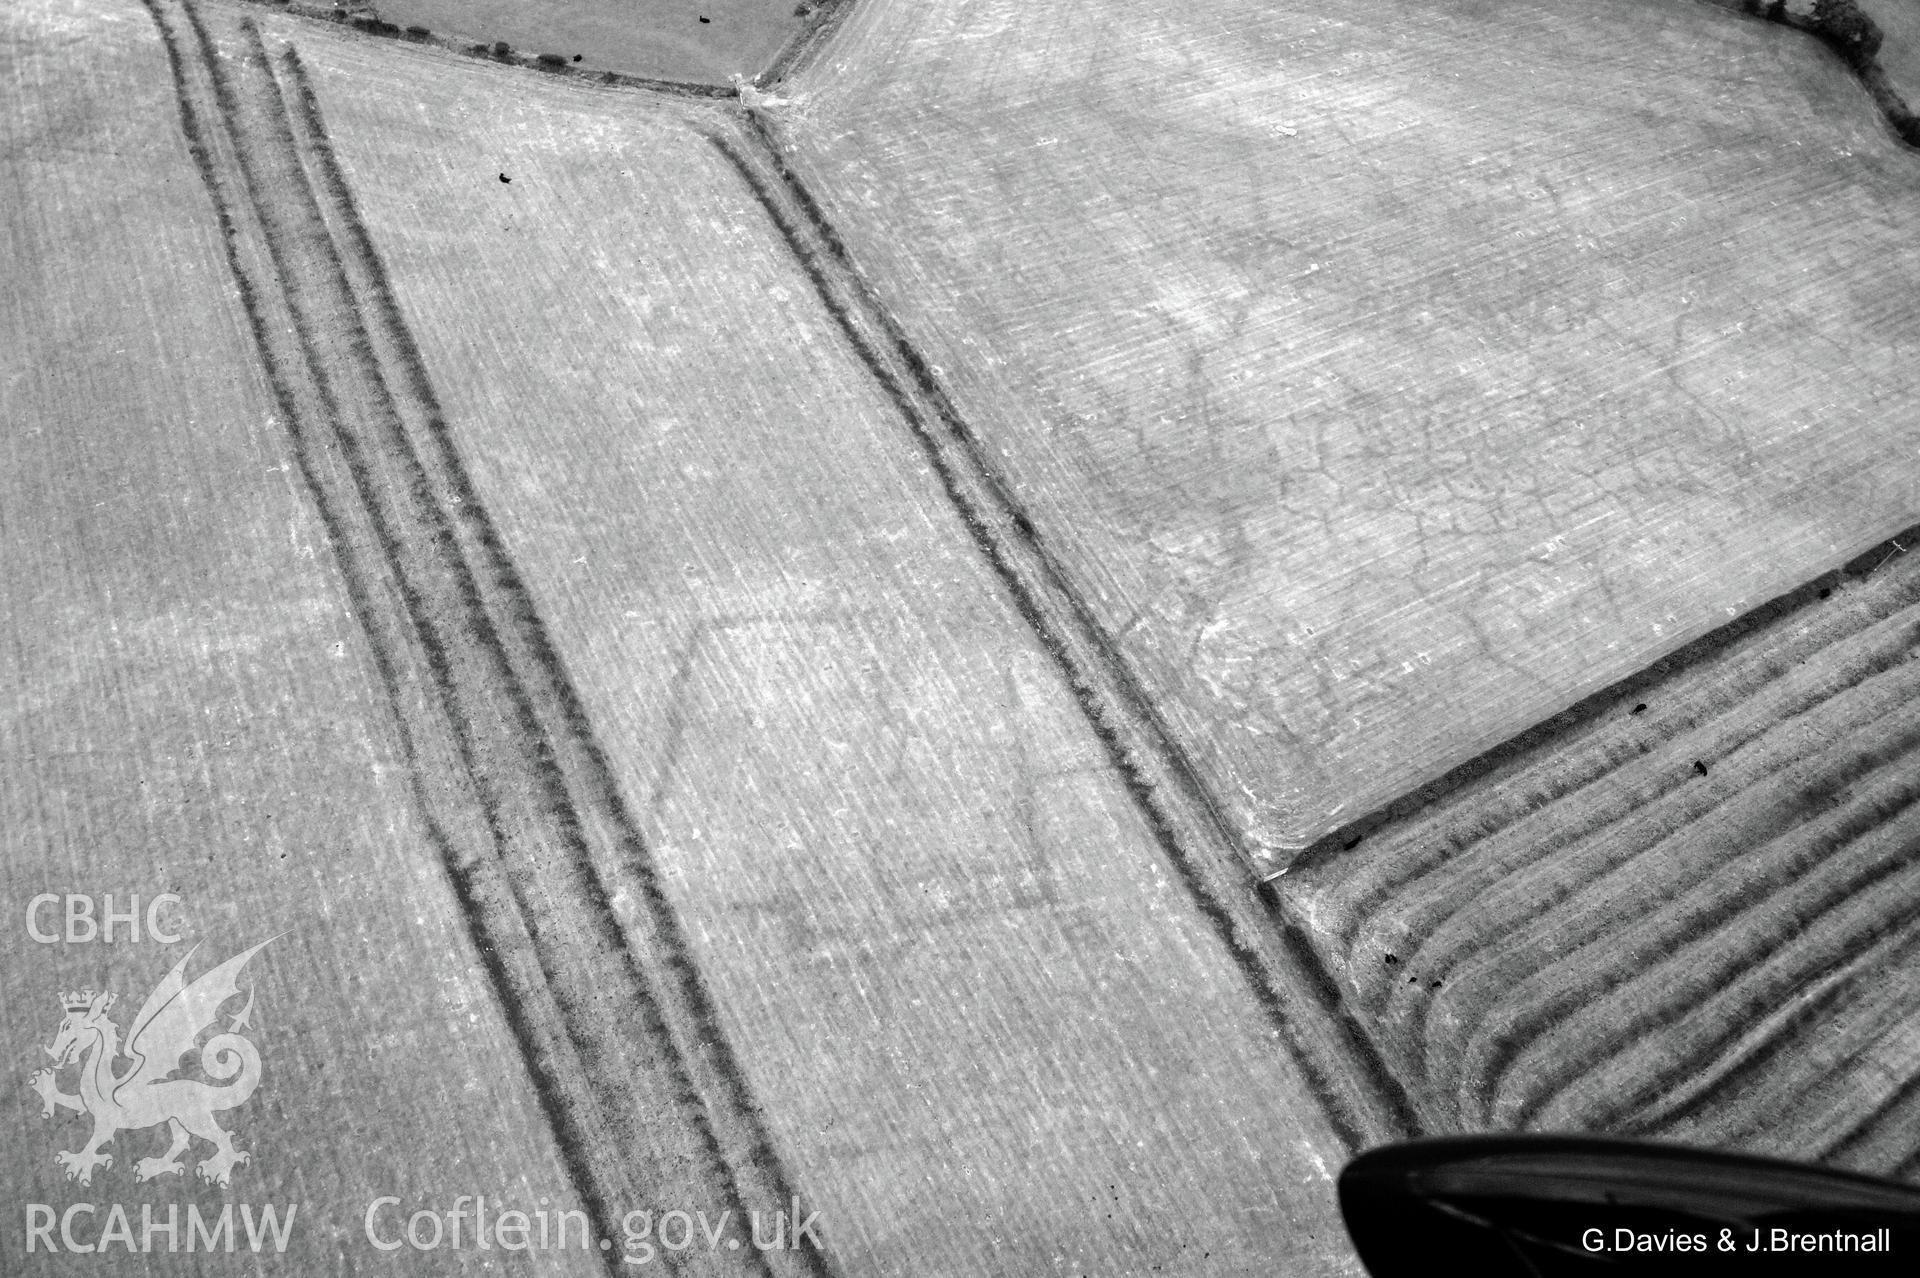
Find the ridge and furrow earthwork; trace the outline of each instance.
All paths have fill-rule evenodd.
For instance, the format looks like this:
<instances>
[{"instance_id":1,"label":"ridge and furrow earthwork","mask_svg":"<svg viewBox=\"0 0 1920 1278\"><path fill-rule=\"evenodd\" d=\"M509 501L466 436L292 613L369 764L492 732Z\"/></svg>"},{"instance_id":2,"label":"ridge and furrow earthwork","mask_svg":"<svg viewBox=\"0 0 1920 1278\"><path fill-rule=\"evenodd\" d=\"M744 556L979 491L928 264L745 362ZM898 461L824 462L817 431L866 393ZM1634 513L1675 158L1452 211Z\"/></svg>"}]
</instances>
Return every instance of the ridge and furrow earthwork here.
<instances>
[{"instance_id":1,"label":"ridge and furrow earthwork","mask_svg":"<svg viewBox=\"0 0 1920 1278\"><path fill-rule=\"evenodd\" d=\"M322 624L260 642L294 666L358 624L342 731L365 734L390 828L311 861L330 918L402 847L441 867L372 917L442 935L481 1030L450 1077L545 1119L501 1128L526 1167L556 1165L609 1239L632 1205L739 1216L824 1207L819 1248L663 1257L688 1272L1146 1271L1344 1271L1330 1178L1347 1152L1407 1133L1540 1127L1675 1137L1915 1177L1920 1152L1920 564L1905 533L1842 572L1832 566L1915 518L1911 385L1920 175L1831 58L1801 34L1682 4L1506 5L1493 42L1487 12L1362 0L1336 16L1236 4L835 3L733 102L542 72L219 0L144 0L176 87L179 126L258 358L226 409L290 474L322 561L293 575ZM128 692L22 694L25 747L74 754L61 718L134 718ZM37 548L21 597L102 596L103 634L132 628L85 564ZM26 788L8 858L34 864L33 838L80 838L59 801ZM269 501L241 495L232 573L270 574ZM15 443L62 491L86 489L86 459ZM25 29L52 49L91 20L38 0ZM218 432L184 425L157 467L205 467ZM233 891L281 920L266 869L237 857ZM284 764L296 714L256 729L260 768ZM399 1092L438 1097L414 1048L395 1052ZM444 1145L478 1164L475 1115L454 1115ZM357 1186L347 1136L313 1159ZM352 972L316 939L301 962ZM24 689L49 659L20 649Z\"/></svg>"},{"instance_id":2,"label":"ridge and furrow earthwork","mask_svg":"<svg viewBox=\"0 0 1920 1278\"><path fill-rule=\"evenodd\" d=\"M1433 1130L1536 1128L1610 1131L1756 1149L1911 1179L1920 1153L1920 1040L1920 588L1920 560L1891 547L1805 591L1797 609L1618 694L1560 735L1365 835L1351 850L1330 844L1273 885L1282 909L1312 936Z\"/></svg>"}]
</instances>

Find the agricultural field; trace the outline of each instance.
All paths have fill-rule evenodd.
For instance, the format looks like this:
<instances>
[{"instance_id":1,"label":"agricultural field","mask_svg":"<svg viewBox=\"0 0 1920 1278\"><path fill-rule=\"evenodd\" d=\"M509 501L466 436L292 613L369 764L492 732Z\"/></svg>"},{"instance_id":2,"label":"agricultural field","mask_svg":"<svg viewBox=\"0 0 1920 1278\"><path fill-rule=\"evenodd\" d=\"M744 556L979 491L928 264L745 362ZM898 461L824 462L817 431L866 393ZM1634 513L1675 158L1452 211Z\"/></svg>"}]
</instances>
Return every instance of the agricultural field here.
<instances>
[{"instance_id":1,"label":"agricultural field","mask_svg":"<svg viewBox=\"0 0 1920 1278\"><path fill-rule=\"evenodd\" d=\"M377 0L376 4L352 6L353 13L369 12L399 28L420 27L458 43L503 44L522 54L558 56L571 68L590 71L612 71L653 79L720 86L728 85L736 75L750 79L772 65L784 44L798 36L820 4L777 0L649 0L644 6L612 0Z\"/></svg>"},{"instance_id":2,"label":"agricultural field","mask_svg":"<svg viewBox=\"0 0 1920 1278\"><path fill-rule=\"evenodd\" d=\"M0 582L7 656L0 663L0 971L10 1042L0 1115L9 1139L0 1166L0 1270L57 1273L73 1256L25 1253L26 1207L98 1203L99 1216L76 1218L78 1241L97 1241L115 1202L131 1213L205 1210L295 1206L286 1255L267 1254L270 1273L312 1273L358 1242L366 1204L385 1194L416 1204L471 1194L578 1209L516 1043L483 973L409 787L410 768L378 673L261 371L205 191L180 136L173 81L155 25L141 8L47 2L6 8L5 207L5 432L0 470ZM251 1161L233 1167L225 1188L198 1178L215 1148L195 1142L181 1174L136 1181L137 1161L166 1152L166 1128L124 1130L83 1184L68 1180L55 1154L85 1147L90 1124L64 1108L47 1118L28 1078L50 1062L67 992L113 993L107 1017L125 1032L147 995L190 948L189 980L266 941L240 976L262 1074L252 1101L218 1116ZM243 1240L238 1254L150 1256L153 1274L260 1273ZM109 941L66 919L68 895L88 897L94 927L105 923L110 911L139 914ZM460 1272L452 1258L421 1257L412 1272ZM149 921L179 943L156 943Z\"/></svg>"},{"instance_id":3,"label":"agricultural field","mask_svg":"<svg viewBox=\"0 0 1920 1278\"><path fill-rule=\"evenodd\" d=\"M1915 521L1920 498L1912 421L1917 170L1841 65L1805 35L1688 3L1434 7L1380 0L1328 15L1207 3L1167 19L1149 5L1109 7L1093 22L1046 3L863 6L766 114L877 294L925 356L1051 554L1165 713L1250 855L1279 865L1312 840Z\"/></svg>"},{"instance_id":4,"label":"agricultural field","mask_svg":"<svg viewBox=\"0 0 1920 1278\"><path fill-rule=\"evenodd\" d=\"M1916 1178L1920 777L1920 436L1914 423L1920 166L1886 103L1914 47L1894 20L1875 64L1850 69L1804 28L1690 0L1425 5L930 3L352 6L222 0L27 0L0 14L4 401L0 436L0 961L17 1081L0 1089L0 1272L55 1272L88 1239L107 1273L670 1272L772 1277L1008 1273L1359 1275L1333 1185L1354 1152L1417 1134L1530 1129L1635 1134ZM143 1239L143 1216L234 1211L232 1251ZM257 1256L245 1223L269 1201L298 1222ZM510 1260L502 1222L519 1210L534 1257ZM215 1134L194 1106L235 1086Z\"/></svg>"},{"instance_id":5,"label":"agricultural field","mask_svg":"<svg viewBox=\"0 0 1920 1278\"><path fill-rule=\"evenodd\" d=\"M423 52L402 77L355 44L300 41L336 150L487 504L573 679L718 1004L719 1016L803 1201L827 1204L827 1248L852 1272L910 1272L935 1253L959 1271L1144 1271L1207 1251L1228 1271L1270 1262L1319 1270L1341 1250L1337 1221L1280 1188L1322 1183L1339 1147L1261 1008L1167 868L1044 650L1003 598L875 380L849 347L728 153L749 145L728 117L629 95L616 99L528 76L513 82ZM537 352L516 337L533 315L543 336ZM488 258L514 263L510 274L469 270Z\"/></svg>"},{"instance_id":6,"label":"agricultural field","mask_svg":"<svg viewBox=\"0 0 1920 1278\"><path fill-rule=\"evenodd\" d=\"M1371 832L1358 847L1307 861L1282 881L1281 900L1370 1023L1430 1129L1439 1130L1591 1130L1745 1149L1913 1180L1920 1171L1920 1092L1912 1029L1920 1010L1920 909L1914 852L1920 838L1920 663L1912 659L1920 621L1920 558L1886 548L1808 590L1808 602L1638 687L1621 688L1547 750L1519 752L1448 797Z\"/></svg>"},{"instance_id":7,"label":"agricultural field","mask_svg":"<svg viewBox=\"0 0 1920 1278\"><path fill-rule=\"evenodd\" d=\"M1875 59L1887 74L1893 89L1911 110L1920 104L1920 7L1893 0L1861 0L1860 9L1878 26L1883 38Z\"/></svg>"}]
</instances>

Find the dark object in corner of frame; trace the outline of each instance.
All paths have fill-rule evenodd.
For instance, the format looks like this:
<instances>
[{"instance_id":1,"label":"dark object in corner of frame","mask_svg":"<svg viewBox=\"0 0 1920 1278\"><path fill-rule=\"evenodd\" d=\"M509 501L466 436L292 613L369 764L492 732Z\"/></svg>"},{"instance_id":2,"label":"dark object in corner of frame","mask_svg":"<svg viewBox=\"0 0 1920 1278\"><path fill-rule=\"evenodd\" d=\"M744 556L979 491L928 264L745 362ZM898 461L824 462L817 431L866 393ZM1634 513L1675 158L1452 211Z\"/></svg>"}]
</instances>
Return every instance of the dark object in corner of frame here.
<instances>
[{"instance_id":1,"label":"dark object in corner of frame","mask_svg":"<svg viewBox=\"0 0 1920 1278\"><path fill-rule=\"evenodd\" d=\"M1920 1191L1904 1184L1797 1163L1651 1142L1554 1135L1502 1135L1419 1140L1372 1149L1351 1161L1339 1179L1339 1200L1347 1229L1371 1278L1395 1278L1451 1271L1486 1278L1599 1278L1609 1275L1832 1275L1920 1273Z\"/></svg>"}]
</instances>

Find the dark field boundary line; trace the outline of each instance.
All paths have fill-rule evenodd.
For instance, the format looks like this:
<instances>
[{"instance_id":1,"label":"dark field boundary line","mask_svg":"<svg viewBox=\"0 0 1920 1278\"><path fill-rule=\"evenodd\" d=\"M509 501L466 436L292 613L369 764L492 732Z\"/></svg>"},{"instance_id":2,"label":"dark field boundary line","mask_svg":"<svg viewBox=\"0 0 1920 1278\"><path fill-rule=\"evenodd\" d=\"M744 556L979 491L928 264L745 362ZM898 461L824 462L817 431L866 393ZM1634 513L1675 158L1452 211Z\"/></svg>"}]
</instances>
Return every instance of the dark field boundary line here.
<instances>
[{"instance_id":1,"label":"dark field boundary line","mask_svg":"<svg viewBox=\"0 0 1920 1278\"><path fill-rule=\"evenodd\" d=\"M524 680L515 660L552 651L497 541L481 575L470 567L443 497L472 493L463 471L436 471L414 451L402 410L438 419L437 404L416 402L425 374L389 293L370 309L352 287L378 271L335 240L339 191L330 192L331 226L307 164L338 178L315 114L294 113L251 24L242 24L241 56L227 59L187 0L148 0L176 75L184 131L213 201L268 378L390 698L414 792L576 1187L606 1237L619 1237L618 1216L633 1204L780 1210L791 1195L738 1075L713 1077L733 1063L664 896L644 898L649 934L636 939L617 918L588 839L625 819L622 809L566 768L598 753L577 706L552 705L557 668ZM826 1259L816 1252L742 1252L684 1259L686 1269L826 1274ZM381 347L413 353L397 380L416 400L391 394ZM461 526L474 538L491 529L475 501ZM641 955L635 948L679 943L679 953Z\"/></svg>"},{"instance_id":2,"label":"dark field boundary line","mask_svg":"<svg viewBox=\"0 0 1920 1278\"><path fill-rule=\"evenodd\" d=\"M445 37L420 26L403 27L370 15L351 15L345 10L306 4L298 0L230 0L378 38L436 47L473 60L540 71L590 83L639 89L680 97L710 100L739 99L738 87L642 76L613 70L585 70L555 56L521 51L495 52L496 46ZM1875 57L1854 55L1810 18L1788 12L1779 0L1698 0L1702 4L1745 17L1773 23L1806 34L1833 52L1866 90L1893 136L1905 145L1920 149L1920 120ZM817 0L802 27L783 44L767 67L749 81L760 90L773 89L817 60L858 0Z\"/></svg>"},{"instance_id":3,"label":"dark field boundary line","mask_svg":"<svg viewBox=\"0 0 1920 1278\"><path fill-rule=\"evenodd\" d=\"M802 70L813 61L858 0L816 0L814 9L804 26L783 45L767 68L754 78L754 83L765 90L778 85L788 76Z\"/></svg>"},{"instance_id":4,"label":"dark field boundary line","mask_svg":"<svg viewBox=\"0 0 1920 1278\"><path fill-rule=\"evenodd\" d=\"M1287 869L1304 871L1341 858L1381 830L1409 822L1459 792L1533 759L1545 764L1551 754L1572 736L1618 714L1622 705L1653 704L1661 700L1663 686L1743 642L1767 642L1767 636L1783 632L1810 609L1847 584L1863 581L1890 561L1920 546L1919 523L1841 565L1757 606L1647 666L1580 699L1571 706L1311 843Z\"/></svg>"},{"instance_id":5,"label":"dark field boundary line","mask_svg":"<svg viewBox=\"0 0 1920 1278\"><path fill-rule=\"evenodd\" d=\"M1909 1177L1920 1155L1912 1113L1920 1108L1920 1073L1903 1043L1920 998L1920 615L1920 560L1904 537L1836 574L1810 605L1616 703L1615 712L1385 830L1362 849L1307 866L1287 880L1285 908L1312 923L1311 935L1435 1129L1575 1128L1761 1149Z\"/></svg>"},{"instance_id":6,"label":"dark field boundary line","mask_svg":"<svg viewBox=\"0 0 1920 1278\"><path fill-rule=\"evenodd\" d=\"M1183 848L1226 846L1245 857L1208 788L1108 637L1050 556L979 442L888 309L868 289L839 237L803 182L787 170L779 144L749 98L746 113L749 125L804 217L784 220L773 197L755 188L852 342L933 455L940 451L926 423L935 422L960 439L988 500L970 504L936 454L935 469L980 546L1070 681L1117 768L1155 829L1170 860L1268 1006L1276 957L1338 1028L1339 1047L1329 1056L1354 1058L1386 1110L1393 1135L1452 1128L1417 1102L1406 1084L1420 1081L1417 1070L1401 1075L1378 1035L1379 1029L1349 998L1303 921L1288 908L1280 886L1288 869L1354 849L1372 830L1429 808L1437 799L1493 772L1514 756L1544 748L1573 725L1603 713L1622 696L1652 689L1688 655L1707 655L1797 601L1805 603L1830 585L1826 577L1809 583L1674 654L1315 841L1286 867L1266 873L1258 892L1265 920L1235 919L1236 885L1213 881ZM770 88L813 62L856 0L846 0L790 46L759 81ZM1916 142L1912 118L1878 67L1836 51L1869 91L1898 139ZM1326 1073L1310 1061L1316 1051L1294 1044L1307 1072L1350 1143L1365 1124L1352 1120L1361 1107L1334 1101ZM836 299L809 258L811 253L836 262L858 301L851 305ZM1913 544L1920 527L1886 542L1848 567L1874 566ZM1039 589L1019 581L1006 545L1029 551L1040 561ZM1052 589L1078 614L1057 629L1035 603ZM1167 779L1186 789L1187 812L1167 812ZM998 501L1012 527L1012 534L976 517ZM789 222L807 220L825 253L810 248ZM862 337L849 314L864 309L880 332ZM888 369L876 353L891 343L903 368ZM1090 642L1078 653L1060 639L1076 630ZM1108 674L1119 686L1095 690L1089 671ZM1834 44L1804 22L1787 22L1830 46ZM1705 0L1726 7L1757 7L1752 0ZM923 401L918 415L902 389L909 384ZM1166 764L1158 777L1139 751ZM1265 944L1242 944L1263 932Z\"/></svg>"},{"instance_id":7,"label":"dark field boundary line","mask_svg":"<svg viewBox=\"0 0 1920 1278\"><path fill-rule=\"evenodd\" d=\"M1171 868L1277 1030L1340 1139L1352 1150L1403 1137L1415 1131L1414 1110L1368 1037L1350 1015L1304 938L1277 920L1261 899L1245 858L1217 806L1144 692L1040 539L918 351L864 283L844 244L758 114L747 110L741 144L714 132L707 138L743 180L786 242L853 349L899 411L971 537L1061 672Z\"/></svg>"},{"instance_id":8,"label":"dark field boundary line","mask_svg":"<svg viewBox=\"0 0 1920 1278\"><path fill-rule=\"evenodd\" d=\"M1850 44L1844 27L1824 25L1812 16L1789 12L1783 0L1701 0L1709 6L1786 27L1810 36L1836 56L1865 88L1893 136L1907 146L1920 148L1920 120L1879 62L1876 51L1866 51ZM1864 17L1856 8L1851 11Z\"/></svg>"},{"instance_id":9,"label":"dark field boundary line","mask_svg":"<svg viewBox=\"0 0 1920 1278\"><path fill-rule=\"evenodd\" d=\"M206 36L195 14L165 0L142 0L157 28L176 84L176 99L187 149L208 190L245 318L263 358L262 366L273 400L288 430L294 460L339 567L351 612L371 637L369 650L381 688L391 706L401 755L433 849L445 867L463 913L471 926L501 894L470 851L473 833L442 817L449 804L428 790L428 777L436 772L410 725L416 716L399 710L411 695L393 654L405 646L397 619L373 603L374 595L395 589L384 566L349 535L337 458L312 425L314 414L302 353L285 340L294 329L283 295L255 284L270 279L270 264L260 260L260 227L237 177L237 167L204 55ZM570 1114L551 1082L561 1049L546 1032L549 1018L529 1014L527 1005L502 998L507 1026L529 1067L535 1094L552 1129L566 1133ZM496 911L489 928L469 928L495 994L529 983L511 968L511 956L528 952L524 939L504 936L512 917ZM610 1215L580 1159L580 1144L563 1138L559 1142L564 1167L598 1222Z\"/></svg>"},{"instance_id":10,"label":"dark field boundary line","mask_svg":"<svg viewBox=\"0 0 1920 1278\"><path fill-rule=\"evenodd\" d=\"M604 1178L590 1175L582 1135L583 1100L567 1095L565 1080L580 1073L577 1046L551 1030L562 1019L541 994L551 974L502 961L532 953L513 891L495 871L504 840L498 798L476 766L472 736L454 704L444 643L419 620L420 600L401 570L392 531L368 493L372 480L359 441L345 430L327 370L319 361L311 324L283 285L289 275L285 239L269 227L262 180L238 125L241 109L210 32L194 7L158 5L156 13L182 13L195 37L230 169L220 193L246 203L237 216L255 233L253 294L267 298L288 323L261 347L272 380L289 388L289 431L302 440L300 452L327 455L331 465L305 471L319 502L332 512L327 528L343 570L351 563L363 583L351 593L366 605L362 618L383 677L400 668L426 666L439 698L427 704L393 701L395 723L406 724L411 709L424 731L400 730L405 742L428 736L444 747L450 741L456 758L412 779L415 795L427 795L426 819L449 874L471 935L493 978L520 996L503 1002L544 1111L555 1127L564 1163L604 1233L618 1201L604 1192ZM382 596L405 600L404 620L373 601ZM444 791L448 780L464 800L449 817ZM449 825L467 835L458 845L443 836ZM421 752L402 748L417 766Z\"/></svg>"},{"instance_id":11,"label":"dark field boundary line","mask_svg":"<svg viewBox=\"0 0 1920 1278\"><path fill-rule=\"evenodd\" d=\"M610 761L594 732L588 712L462 460L426 367L331 146L316 95L295 49L288 48L282 60L296 100L293 116L307 134L304 147L348 248L347 259L366 275L358 290L371 303L372 323L406 389L400 400L415 409L412 433L454 512L453 527L466 557L481 568L488 600L505 618L499 629L545 716L556 758L571 787L585 795L584 805L600 823L602 876L635 893L645 906L646 948L640 959L648 970L661 973L666 985L662 1002L678 1026L674 1038L698 1093L718 1116L715 1149L738 1178L752 1182L757 1205L790 1203L793 1183L765 1130L745 1076L718 1019L716 1006ZM594 903L610 922L616 915L604 892ZM814 1256L818 1272L828 1272L824 1257Z\"/></svg>"},{"instance_id":12,"label":"dark field boundary line","mask_svg":"<svg viewBox=\"0 0 1920 1278\"><path fill-rule=\"evenodd\" d=\"M709 100L738 99L737 87L642 76L610 69L590 70L576 67L554 55L522 51L495 52L495 45L447 37L422 26L401 26L373 16L351 15L345 10L303 3L299 0L231 0L375 38L433 47L480 61L535 70L588 83L641 89L678 97ZM765 69L750 78L750 83L762 89L771 88L812 61L857 0L815 0L802 26L784 42Z\"/></svg>"},{"instance_id":13,"label":"dark field boundary line","mask_svg":"<svg viewBox=\"0 0 1920 1278\"><path fill-rule=\"evenodd\" d=\"M387 583L383 565L368 561L347 531L347 522L336 507L337 476L326 476L325 446L312 437L288 367L299 353L278 348L277 336L293 329L281 299L262 296L253 285L260 273L245 259L242 220L259 228L236 201L232 175L216 166L212 136L218 130L195 104L213 96L204 63L183 59L179 10L161 0L142 0L157 26L176 86L176 98L188 151L208 190L247 324L260 351L275 353L262 362L273 400L288 428L295 463L340 568L351 613L370 635L394 629L394 619L373 604L373 595ZM482 866L463 853L459 836L442 818L443 805L425 786L433 769L416 740L408 714L394 713L393 720L411 795L420 812L433 850L445 868L464 918L480 919L500 894ZM551 1130L564 1133L570 1119L549 1081L557 1048L541 1022L518 1003L502 1000L506 1026L530 1069L530 1082ZM525 974L512 970L512 957L530 951L524 936L505 936L514 920L501 914L475 949L495 993L529 983ZM392 654L396 637L389 634L368 645L381 691L392 707L404 705L408 695ZM581 1161L578 1143L559 1140L564 1169L590 1212L603 1224L611 1214Z\"/></svg>"},{"instance_id":14,"label":"dark field boundary line","mask_svg":"<svg viewBox=\"0 0 1920 1278\"><path fill-rule=\"evenodd\" d=\"M546 60L541 54L510 50L504 54L494 52L494 45L455 39L418 26L402 27L374 17L350 16L346 11L302 3L298 0L226 0L321 24L342 34L353 33L373 39L393 40L410 45L435 47L471 60L497 65L533 70L582 83L639 89L676 97L704 100L727 100L739 97L737 87L649 77L607 69L590 70L573 66L570 62Z\"/></svg>"},{"instance_id":15,"label":"dark field boundary line","mask_svg":"<svg viewBox=\"0 0 1920 1278\"><path fill-rule=\"evenodd\" d=\"M1270 883L1291 869L1308 867L1356 848L1367 836L1388 825L1404 822L1451 794L1486 777L1520 757L1549 749L1554 741L1600 717L1625 698L1656 694L1661 683L1764 628L1785 624L1785 618L1821 598L1842 581L1863 577L1891 557L1920 545L1920 524L1916 524L1849 561L1755 608L1646 667L1577 701L1573 705L1314 840L1286 868L1268 877ZM1841 61L1869 93L1888 130L1903 144L1920 150L1920 122L1874 57L1853 57L1811 18L1788 12L1780 0L1697 0L1732 16L1780 25L1815 40Z\"/></svg>"},{"instance_id":16,"label":"dark field boundary line","mask_svg":"<svg viewBox=\"0 0 1920 1278\"><path fill-rule=\"evenodd\" d=\"M409 594L405 581L396 579L390 532L376 526L369 537L354 525L376 523L378 514L365 508L367 474L352 437L342 435L338 411L308 331L283 285L284 268L258 196L261 177L249 163L236 121L240 109L211 35L194 7L165 0L147 0L174 60L183 119L195 121L191 131L214 143L199 150L244 297L252 298L249 314L301 468L370 641L377 669L390 694L404 754L418 769L410 781L475 943L508 1016L544 1112L554 1126L566 1168L605 1236L617 1205L587 1168L580 1098L568 1096L564 1081L580 1069L565 1037L550 1032L560 1019L542 994L546 975L512 962L531 951L495 865L502 836L496 804L477 788L471 743L446 705L445 660L412 618L375 602ZM412 699L400 671L424 664L432 670L438 699ZM439 746L436 769L423 768L419 740ZM182 43L198 56L179 57Z\"/></svg>"}]
</instances>

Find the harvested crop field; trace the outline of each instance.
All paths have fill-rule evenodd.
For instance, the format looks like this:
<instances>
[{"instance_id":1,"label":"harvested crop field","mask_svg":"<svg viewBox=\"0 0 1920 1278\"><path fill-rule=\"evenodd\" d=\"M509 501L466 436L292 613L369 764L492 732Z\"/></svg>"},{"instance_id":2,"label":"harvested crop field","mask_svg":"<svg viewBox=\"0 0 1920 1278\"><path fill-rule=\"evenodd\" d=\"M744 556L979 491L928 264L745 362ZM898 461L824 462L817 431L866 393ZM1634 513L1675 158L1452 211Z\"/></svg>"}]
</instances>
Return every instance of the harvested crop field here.
<instances>
[{"instance_id":1,"label":"harvested crop field","mask_svg":"<svg viewBox=\"0 0 1920 1278\"><path fill-rule=\"evenodd\" d=\"M1621 691L1551 748L1522 754L1425 810L1370 833L1360 848L1300 866L1282 882L1281 899L1369 1018L1432 1128L1596 1130L1763 1151L1912 1179L1920 1169L1919 1070L1911 1028L1920 1012L1920 914L1914 880L1920 839L1920 661L1920 558L1886 552L1817 590L1809 602L1651 685Z\"/></svg>"},{"instance_id":2,"label":"harvested crop field","mask_svg":"<svg viewBox=\"0 0 1920 1278\"><path fill-rule=\"evenodd\" d=\"M4 119L5 206L7 431L0 473L0 590L7 620L0 684L0 871L6 886L0 968L17 1066L0 1098L10 1153L0 1163L7 1214L0 1264L8 1273L48 1272L64 1258L25 1254L24 1205L122 1202L132 1214L223 1203L295 1208L301 1273L358 1236L366 1203L386 1191L413 1202L466 1192L525 1199L535 1183L563 1206L577 1205L508 1026L482 972L410 791L412 769L354 611L276 412L203 186L180 135L169 63L150 18L135 6L103 14L57 1L11 7L3 17L12 95ZM198 945L190 977L274 937L248 968L264 1075L257 1101L223 1119L252 1161L233 1170L232 1197L196 1178L202 1145L181 1175L136 1182L136 1161L165 1152L166 1130L125 1132L84 1184L70 1184L54 1153L86 1145L87 1124L64 1110L47 1119L27 1082L62 1023L62 991L116 992L122 1027L187 948ZM91 897L94 923L168 893L179 899L150 916L178 945L155 943L144 904L111 943L65 921L65 899L29 912L38 894ZM256 1273L254 1256L154 1257L156 1273ZM79 1238L98 1237L105 1222L81 1220Z\"/></svg>"},{"instance_id":3,"label":"harvested crop field","mask_svg":"<svg viewBox=\"0 0 1920 1278\"><path fill-rule=\"evenodd\" d=\"M1802 35L1694 5L1653 3L1453 9L1379 2L1326 18L1219 3L1164 17L1147 5L1112 8L1080 39L1047 38L1077 21L1050 4L863 6L766 115L883 303L896 313L1068 577L1160 706L1250 853L1280 862L1312 839L1901 528L1920 515L1915 453L1912 380L1920 170L1884 131L1842 66Z\"/></svg>"},{"instance_id":4,"label":"harvested crop field","mask_svg":"<svg viewBox=\"0 0 1920 1278\"><path fill-rule=\"evenodd\" d=\"M834 1204L827 1245L855 1271L908 1272L933 1248L962 1270L1143 1269L1198 1245L1237 1269L1274 1254L1311 1268L1340 1248L1335 1220L1276 1201L1273 1184L1319 1179L1339 1148L1256 998L1176 883L1043 648L1001 596L888 399L855 355L727 152L747 145L727 117L628 95L615 105L565 85L518 84L424 55L404 88L355 46L306 41L305 56L337 151L475 478L578 692L732 1041L753 1046L739 1062L802 1199ZM541 316L542 347L499 343L528 314ZM513 261L511 277L466 270L475 258ZM421 160L420 113L439 122Z\"/></svg>"},{"instance_id":5,"label":"harvested crop field","mask_svg":"<svg viewBox=\"0 0 1920 1278\"><path fill-rule=\"evenodd\" d=\"M471 1272L524 1242L542 1272L1358 1275L1332 1186L1353 1152L1411 1135L1518 1128L1631 1133L1914 1178L1916 651L1913 218L1920 172L1879 97L1804 30L1678 1L1433 10L1375 0L1335 17L1215 0L1182 10L851 0L794 42L715 31L682 46L591 7L517 8L513 58L472 56L450 29L400 39L398 9L354 25L244 0L32 0L0 17L7 329L0 521L1 984L23 1012L0 1176L0 1271L54 1272L84 1248L109 1273ZM142 1245L143 1212L229 1213L229 1246L174 1244Z\"/></svg>"}]
</instances>

